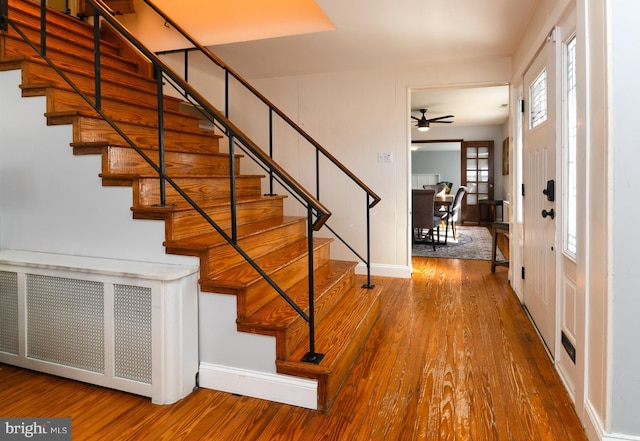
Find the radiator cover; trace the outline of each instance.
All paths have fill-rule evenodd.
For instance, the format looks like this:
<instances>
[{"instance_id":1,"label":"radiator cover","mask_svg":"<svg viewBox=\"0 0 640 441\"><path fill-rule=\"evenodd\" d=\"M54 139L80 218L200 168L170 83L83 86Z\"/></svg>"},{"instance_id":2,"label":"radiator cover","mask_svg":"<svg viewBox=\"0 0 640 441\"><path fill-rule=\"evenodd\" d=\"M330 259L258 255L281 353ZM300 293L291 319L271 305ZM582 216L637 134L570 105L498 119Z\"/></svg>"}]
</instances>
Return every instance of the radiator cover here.
<instances>
[{"instance_id":1,"label":"radiator cover","mask_svg":"<svg viewBox=\"0 0 640 441\"><path fill-rule=\"evenodd\" d=\"M0 362L14 365L151 397L154 403L165 404L174 402L187 395L194 387L198 367L197 326L197 266L166 265L7 250L0 252Z\"/></svg>"}]
</instances>

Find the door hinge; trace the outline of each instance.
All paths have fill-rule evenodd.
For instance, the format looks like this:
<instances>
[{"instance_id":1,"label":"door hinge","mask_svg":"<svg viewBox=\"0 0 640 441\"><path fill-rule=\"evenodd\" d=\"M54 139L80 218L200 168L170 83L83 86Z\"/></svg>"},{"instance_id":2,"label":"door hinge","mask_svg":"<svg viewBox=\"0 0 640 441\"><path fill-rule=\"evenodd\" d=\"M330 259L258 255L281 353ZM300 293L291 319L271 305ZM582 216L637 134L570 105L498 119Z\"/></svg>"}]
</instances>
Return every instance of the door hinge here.
<instances>
[{"instance_id":1,"label":"door hinge","mask_svg":"<svg viewBox=\"0 0 640 441\"><path fill-rule=\"evenodd\" d=\"M521 194L524 198L525 194L525 184L523 184L525 183L521 184Z\"/></svg>"},{"instance_id":2,"label":"door hinge","mask_svg":"<svg viewBox=\"0 0 640 441\"><path fill-rule=\"evenodd\" d=\"M526 100L522 99L520 101L520 109L521 113L524 113L525 111L525 101Z\"/></svg>"},{"instance_id":3,"label":"door hinge","mask_svg":"<svg viewBox=\"0 0 640 441\"><path fill-rule=\"evenodd\" d=\"M524 281L525 277L525 268L523 265L521 268L521 277Z\"/></svg>"}]
</instances>

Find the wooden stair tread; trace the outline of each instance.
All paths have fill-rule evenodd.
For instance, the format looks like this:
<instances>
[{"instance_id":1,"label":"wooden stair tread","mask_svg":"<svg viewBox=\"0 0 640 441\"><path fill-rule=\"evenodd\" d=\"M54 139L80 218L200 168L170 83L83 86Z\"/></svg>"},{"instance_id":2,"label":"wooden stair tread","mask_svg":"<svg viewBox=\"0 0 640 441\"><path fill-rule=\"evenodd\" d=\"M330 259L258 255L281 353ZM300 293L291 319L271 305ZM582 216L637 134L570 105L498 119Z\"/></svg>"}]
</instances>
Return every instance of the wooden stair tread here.
<instances>
[{"instance_id":1,"label":"wooden stair tread","mask_svg":"<svg viewBox=\"0 0 640 441\"><path fill-rule=\"evenodd\" d=\"M133 149L131 146L123 142L117 143L106 141L96 141L92 142L71 142L70 145L74 150L74 154L78 155L93 154L101 154L103 149L109 147L116 147ZM180 150L173 149L171 146L167 146L164 152L189 153L194 155L215 156L228 158L230 154L216 151L194 152L184 152ZM137 147L146 152L156 152L157 149L146 146ZM235 157L243 157L243 155L236 154ZM216 136L221 137L221 135L213 135ZM152 176L143 176L146 177L154 177ZM192 175L184 175L188 177Z\"/></svg>"},{"instance_id":2,"label":"wooden stair tread","mask_svg":"<svg viewBox=\"0 0 640 441\"><path fill-rule=\"evenodd\" d=\"M62 111L45 112L44 116L48 119L53 119L57 118L66 119L79 117L84 118L97 119L101 119L101 116L96 112L84 110L66 110ZM129 119L125 119L118 116L110 115L109 117L115 123L132 125L157 129L159 125L154 121L133 121ZM198 134L205 136L210 136L213 138L221 138L221 136L205 130L196 129ZM165 127L165 131L170 131L180 133L186 133L193 134L193 131L182 128L169 128Z\"/></svg>"},{"instance_id":3,"label":"wooden stair tread","mask_svg":"<svg viewBox=\"0 0 640 441\"><path fill-rule=\"evenodd\" d=\"M243 262L240 266L235 266L216 276L202 281L202 285L233 289L242 289L263 279L253 268L248 262ZM266 274L270 274L275 271L284 267L293 260L308 256L307 239L295 242L294 244L278 249L267 255L259 257L255 261L258 265ZM332 242L332 239L320 238L314 238L313 245L315 251L322 247L327 245Z\"/></svg>"},{"instance_id":4,"label":"wooden stair tread","mask_svg":"<svg viewBox=\"0 0 640 441\"><path fill-rule=\"evenodd\" d=\"M247 317L237 319L238 330L245 330L251 332L255 332L260 329L269 330L286 330L295 320L302 319L297 312L285 302L278 298L270 302L252 314ZM319 302L318 298L331 287L336 284L339 278L355 268L356 263L350 261L330 260L322 272L325 275L318 280L314 280L314 291L316 295L315 301L317 308ZM308 279L304 278L286 292L304 311L308 311Z\"/></svg>"},{"instance_id":5,"label":"wooden stair tread","mask_svg":"<svg viewBox=\"0 0 640 441\"><path fill-rule=\"evenodd\" d=\"M187 211L192 211L193 207L186 202L185 205L170 205L162 207L163 206L132 206L131 211L138 213L167 213ZM254 196L256 197L247 196L245 197L238 197L236 201L238 205L242 204L246 204L267 199L283 199L287 196ZM229 198L221 198L212 200L205 204L199 206L204 210L211 208L229 206L230 204Z\"/></svg>"},{"instance_id":6,"label":"wooden stair tread","mask_svg":"<svg viewBox=\"0 0 640 441\"><path fill-rule=\"evenodd\" d=\"M201 252L222 245L229 244L223 237L216 233L211 234L205 234L177 240L169 240L162 243L166 247L175 250L180 249L184 251L189 250L193 252ZM251 235L258 235L263 234L270 230L282 227L289 224L293 224L305 219L304 217L288 216L283 216L280 218L273 218L241 225L237 227L238 240Z\"/></svg>"}]
</instances>

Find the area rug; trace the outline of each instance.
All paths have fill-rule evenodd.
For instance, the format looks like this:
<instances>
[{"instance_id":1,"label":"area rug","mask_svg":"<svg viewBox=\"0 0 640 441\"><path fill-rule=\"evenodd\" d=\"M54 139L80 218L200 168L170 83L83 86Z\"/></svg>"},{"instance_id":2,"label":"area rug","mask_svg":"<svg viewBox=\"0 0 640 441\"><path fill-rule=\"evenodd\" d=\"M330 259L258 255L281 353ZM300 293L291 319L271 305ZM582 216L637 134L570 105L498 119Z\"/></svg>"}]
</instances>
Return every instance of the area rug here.
<instances>
[{"instance_id":1,"label":"area rug","mask_svg":"<svg viewBox=\"0 0 640 441\"><path fill-rule=\"evenodd\" d=\"M453 239L451 230L447 239L447 245L444 245L444 241L443 232L441 232L441 244L436 244L436 250L434 251L431 243L413 243L412 255L425 257L474 260L491 260L492 244L492 235L486 227L461 227L457 227L458 235L458 240ZM497 253L498 260L505 260L504 256L498 248Z\"/></svg>"}]
</instances>

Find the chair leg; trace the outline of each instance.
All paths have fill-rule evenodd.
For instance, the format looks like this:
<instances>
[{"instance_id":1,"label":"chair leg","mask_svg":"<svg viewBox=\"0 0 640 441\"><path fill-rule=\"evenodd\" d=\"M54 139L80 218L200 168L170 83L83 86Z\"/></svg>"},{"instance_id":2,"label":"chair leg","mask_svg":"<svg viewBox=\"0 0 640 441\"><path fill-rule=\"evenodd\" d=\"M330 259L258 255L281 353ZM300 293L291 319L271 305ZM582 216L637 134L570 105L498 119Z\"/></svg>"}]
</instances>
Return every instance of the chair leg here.
<instances>
[{"instance_id":1,"label":"chair leg","mask_svg":"<svg viewBox=\"0 0 640 441\"><path fill-rule=\"evenodd\" d=\"M445 222L445 245L447 245L448 236L449 222L449 221L448 218Z\"/></svg>"},{"instance_id":2,"label":"chair leg","mask_svg":"<svg viewBox=\"0 0 640 441\"><path fill-rule=\"evenodd\" d=\"M451 221L453 234L454 239L457 240L458 238L456 226L456 222L452 219Z\"/></svg>"}]
</instances>

